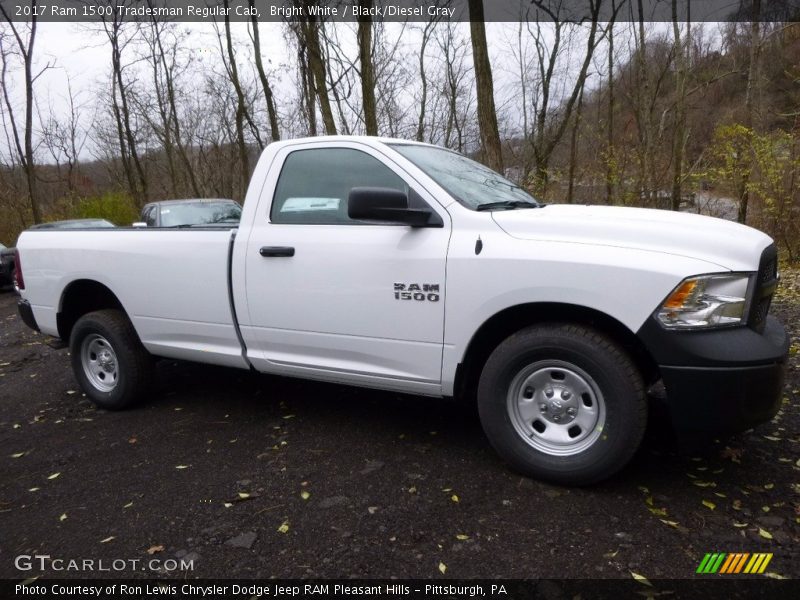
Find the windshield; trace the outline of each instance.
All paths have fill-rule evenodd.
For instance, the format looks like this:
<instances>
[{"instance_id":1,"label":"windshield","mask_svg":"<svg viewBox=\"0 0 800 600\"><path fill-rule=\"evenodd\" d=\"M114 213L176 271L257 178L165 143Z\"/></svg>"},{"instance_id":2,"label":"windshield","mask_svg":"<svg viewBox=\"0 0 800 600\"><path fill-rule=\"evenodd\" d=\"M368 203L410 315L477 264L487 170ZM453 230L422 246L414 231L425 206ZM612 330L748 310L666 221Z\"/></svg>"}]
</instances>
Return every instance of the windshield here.
<instances>
[{"instance_id":1,"label":"windshield","mask_svg":"<svg viewBox=\"0 0 800 600\"><path fill-rule=\"evenodd\" d=\"M160 210L162 227L190 226L195 225L210 225L224 223L238 223L241 216L241 207L237 204L230 202L209 202L207 203L195 203L173 204L163 206Z\"/></svg>"},{"instance_id":2,"label":"windshield","mask_svg":"<svg viewBox=\"0 0 800 600\"><path fill-rule=\"evenodd\" d=\"M391 144L391 147L408 159L434 180L460 203L466 207L475 210L482 205L498 203L521 204L538 206L536 200L523 189L490 169L453 151L429 146L406 144Z\"/></svg>"}]
</instances>

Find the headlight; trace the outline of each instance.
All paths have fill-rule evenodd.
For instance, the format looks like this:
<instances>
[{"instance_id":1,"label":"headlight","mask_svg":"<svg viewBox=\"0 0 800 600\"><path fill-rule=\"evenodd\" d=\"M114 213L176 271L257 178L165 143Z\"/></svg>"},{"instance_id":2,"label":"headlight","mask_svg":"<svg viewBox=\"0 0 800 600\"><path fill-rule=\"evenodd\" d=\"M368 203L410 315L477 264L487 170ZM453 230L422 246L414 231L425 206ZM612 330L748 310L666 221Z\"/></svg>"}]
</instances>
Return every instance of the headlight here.
<instances>
[{"instance_id":1,"label":"headlight","mask_svg":"<svg viewBox=\"0 0 800 600\"><path fill-rule=\"evenodd\" d=\"M720 274L693 277L685 279L667 298L657 313L657 318L665 327L677 329L695 329L744 324L744 316L750 276L741 274Z\"/></svg>"}]
</instances>

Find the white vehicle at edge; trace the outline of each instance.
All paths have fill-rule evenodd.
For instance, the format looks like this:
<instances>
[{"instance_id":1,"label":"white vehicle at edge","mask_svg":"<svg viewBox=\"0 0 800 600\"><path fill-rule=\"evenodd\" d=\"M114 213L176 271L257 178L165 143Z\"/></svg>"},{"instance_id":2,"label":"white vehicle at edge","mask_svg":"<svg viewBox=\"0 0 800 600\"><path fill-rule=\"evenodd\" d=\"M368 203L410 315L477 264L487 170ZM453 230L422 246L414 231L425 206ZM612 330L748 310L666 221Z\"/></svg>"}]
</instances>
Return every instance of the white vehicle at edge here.
<instances>
[{"instance_id":1,"label":"white vehicle at edge","mask_svg":"<svg viewBox=\"0 0 800 600\"><path fill-rule=\"evenodd\" d=\"M681 430L712 432L741 430L770 419L778 409L789 338L768 310L778 280L776 247L769 237L749 227L701 216L632 208L538 204L513 183L459 154L433 146L400 140L360 137L321 137L272 143L264 151L253 174L238 227L166 228L24 232L18 241L17 270L20 314L28 325L69 342L75 375L87 395L102 408L125 408L149 390L154 357L170 357L273 373L417 394L475 399L488 440L505 460L524 474L563 483L584 484L606 479L633 456L645 430L648 386L663 379L674 424Z\"/></svg>"}]
</instances>

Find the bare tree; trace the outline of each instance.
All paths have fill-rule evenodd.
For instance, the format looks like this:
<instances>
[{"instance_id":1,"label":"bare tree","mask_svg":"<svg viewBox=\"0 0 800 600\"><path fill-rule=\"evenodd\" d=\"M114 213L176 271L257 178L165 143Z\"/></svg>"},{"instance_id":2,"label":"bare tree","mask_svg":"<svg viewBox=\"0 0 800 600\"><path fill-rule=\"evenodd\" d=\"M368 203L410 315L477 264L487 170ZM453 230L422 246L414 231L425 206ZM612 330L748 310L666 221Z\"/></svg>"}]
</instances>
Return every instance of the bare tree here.
<instances>
[{"instance_id":1,"label":"bare tree","mask_svg":"<svg viewBox=\"0 0 800 600\"><path fill-rule=\"evenodd\" d=\"M672 0L672 19L674 42L675 68L675 110L672 151L672 164L673 170L671 196L671 208L675 211L679 210L682 197L683 169L687 122L686 111L689 50L691 39L691 21L688 15L686 21L686 32L685 41L682 41L680 23L678 19L677 0ZM687 10L690 10L691 3L687 1Z\"/></svg>"},{"instance_id":2,"label":"bare tree","mask_svg":"<svg viewBox=\"0 0 800 600\"><path fill-rule=\"evenodd\" d=\"M140 207L144 205L148 197L148 184L143 162L140 157L137 138L133 126L130 105L130 86L125 80L123 72L126 67L122 59L122 54L130 40L125 34L124 13L117 11L116 7L125 5L125 0L108 0L108 5L114 7L111 16L101 16L101 26L109 41L111 52L112 79L111 100L121 161L131 195Z\"/></svg>"},{"instance_id":3,"label":"bare tree","mask_svg":"<svg viewBox=\"0 0 800 600\"><path fill-rule=\"evenodd\" d=\"M26 32L22 31L11 19L4 6L0 3L0 11L8 25L11 35L0 34L0 55L2 55L2 79L3 97L15 147L25 173L29 201L33 219L35 223L41 222L41 214L38 202L36 184L35 161L33 143L34 82L50 65L46 66L36 74L33 74L34 50L37 28L37 0L31 0L31 17ZM8 92L9 87L6 80L11 52L8 47L12 42L16 42L16 50L21 58L24 66L25 106L24 128L22 134L23 141L20 140L19 129Z\"/></svg>"},{"instance_id":4,"label":"bare tree","mask_svg":"<svg viewBox=\"0 0 800 600\"><path fill-rule=\"evenodd\" d=\"M309 81L314 87L319 104L325 129L328 135L333 135L337 133L328 91L327 80L326 60L321 48L320 39L320 22L316 16L311 15L294 23L293 28L302 46L305 50L305 56L307 63L307 76ZM304 14L308 15L308 0L294 0L296 4L304 8Z\"/></svg>"},{"instance_id":5,"label":"bare tree","mask_svg":"<svg viewBox=\"0 0 800 600\"><path fill-rule=\"evenodd\" d=\"M747 81L745 105L745 126L755 131L757 123L757 103L760 93L760 76L761 34L761 0L752 0L752 10L750 28L750 52ZM749 203L749 184L748 177L746 174L741 186L740 197L737 219L740 223L746 223Z\"/></svg>"},{"instance_id":6,"label":"bare tree","mask_svg":"<svg viewBox=\"0 0 800 600\"><path fill-rule=\"evenodd\" d=\"M271 138L274 142L280 140L280 130L278 122L277 111L273 91L268 77L264 68L261 49L260 37L257 12L254 9L254 0L247 0L252 11L251 18L251 40L253 44L253 48L256 67L264 95L267 108L271 134Z\"/></svg>"},{"instance_id":7,"label":"bare tree","mask_svg":"<svg viewBox=\"0 0 800 600\"><path fill-rule=\"evenodd\" d=\"M418 57L420 85L420 90L419 111L415 139L418 141L424 141L425 136L426 114L428 95L428 78L425 67L425 53L432 34L432 30L438 21L438 18L431 18L425 25L422 31L422 35Z\"/></svg>"},{"instance_id":8,"label":"bare tree","mask_svg":"<svg viewBox=\"0 0 800 600\"><path fill-rule=\"evenodd\" d=\"M65 178L68 194L74 197L77 187L77 170L81 154L88 140L94 117L88 123L84 123L83 116L86 109L86 103L81 101L73 92L71 80L68 75L67 80L67 101L69 110L64 121L55 118L53 108L49 109L49 116L46 121L40 115L40 121L44 123L43 132L43 141L56 165L56 169L60 172L62 163L66 165L66 174Z\"/></svg>"},{"instance_id":9,"label":"bare tree","mask_svg":"<svg viewBox=\"0 0 800 600\"><path fill-rule=\"evenodd\" d=\"M486 164L491 168L502 173L503 167L502 152L493 93L493 80L487 45L484 20L483 0L468 0L473 57L477 93L478 119L483 154Z\"/></svg>"},{"instance_id":10,"label":"bare tree","mask_svg":"<svg viewBox=\"0 0 800 600\"><path fill-rule=\"evenodd\" d=\"M548 6L542 9L553 21L553 38L551 43L545 38L541 23L537 20L531 33L535 41L540 82L535 118L535 129L531 141L535 162L534 187L542 197L546 196L549 163L556 147L561 140L571 119L574 107L584 87L595 50L599 41L597 36L598 28L598 17L602 0L588 0L590 15L590 22L581 66L574 80L571 91L568 91L563 102L554 109L556 85L564 83L563 78L558 75L556 68L563 56L569 53L575 39L581 31L582 25L564 22L559 12L552 12Z\"/></svg>"},{"instance_id":11,"label":"bare tree","mask_svg":"<svg viewBox=\"0 0 800 600\"><path fill-rule=\"evenodd\" d=\"M175 25L162 22L156 17L152 17L144 36L149 50L147 60L151 69L154 93L161 122L161 133L159 137L167 156L174 194L179 185L177 161L180 161L192 192L197 198L201 195L199 183L184 139L178 105L179 84L177 80L183 67L179 64L178 55L184 39L175 32Z\"/></svg>"}]
</instances>

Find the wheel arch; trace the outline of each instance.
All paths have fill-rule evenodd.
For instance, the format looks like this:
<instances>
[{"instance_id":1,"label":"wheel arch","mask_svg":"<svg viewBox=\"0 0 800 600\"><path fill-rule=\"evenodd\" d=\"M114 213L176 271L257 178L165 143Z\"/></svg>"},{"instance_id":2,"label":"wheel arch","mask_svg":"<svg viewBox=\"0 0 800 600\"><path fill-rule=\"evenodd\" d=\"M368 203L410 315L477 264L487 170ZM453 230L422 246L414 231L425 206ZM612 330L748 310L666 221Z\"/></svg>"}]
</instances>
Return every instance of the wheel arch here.
<instances>
[{"instance_id":1,"label":"wheel arch","mask_svg":"<svg viewBox=\"0 0 800 600\"><path fill-rule=\"evenodd\" d=\"M95 280L87 279L79 279L69 283L62 292L57 315L57 327L60 339L68 341L75 323L84 315L90 312L105 309L116 309L125 312L124 307L115 293L105 285Z\"/></svg>"},{"instance_id":2,"label":"wheel arch","mask_svg":"<svg viewBox=\"0 0 800 600\"><path fill-rule=\"evenodd\" d=\"M476 390L479 377L489 356L500 343L514 333L526 327L540 323L567 322L590 326L606 334L626 349L642 375L647 386L656 382L660 377L657 364L649 352L633 332L616 318L595 309L578 305L562 303L544 302L521 304L506 308L486 320L473 335L457 368L455 378L454 395L461 398L469 397L470 390Z\"/></svg>"}]
</instances>

